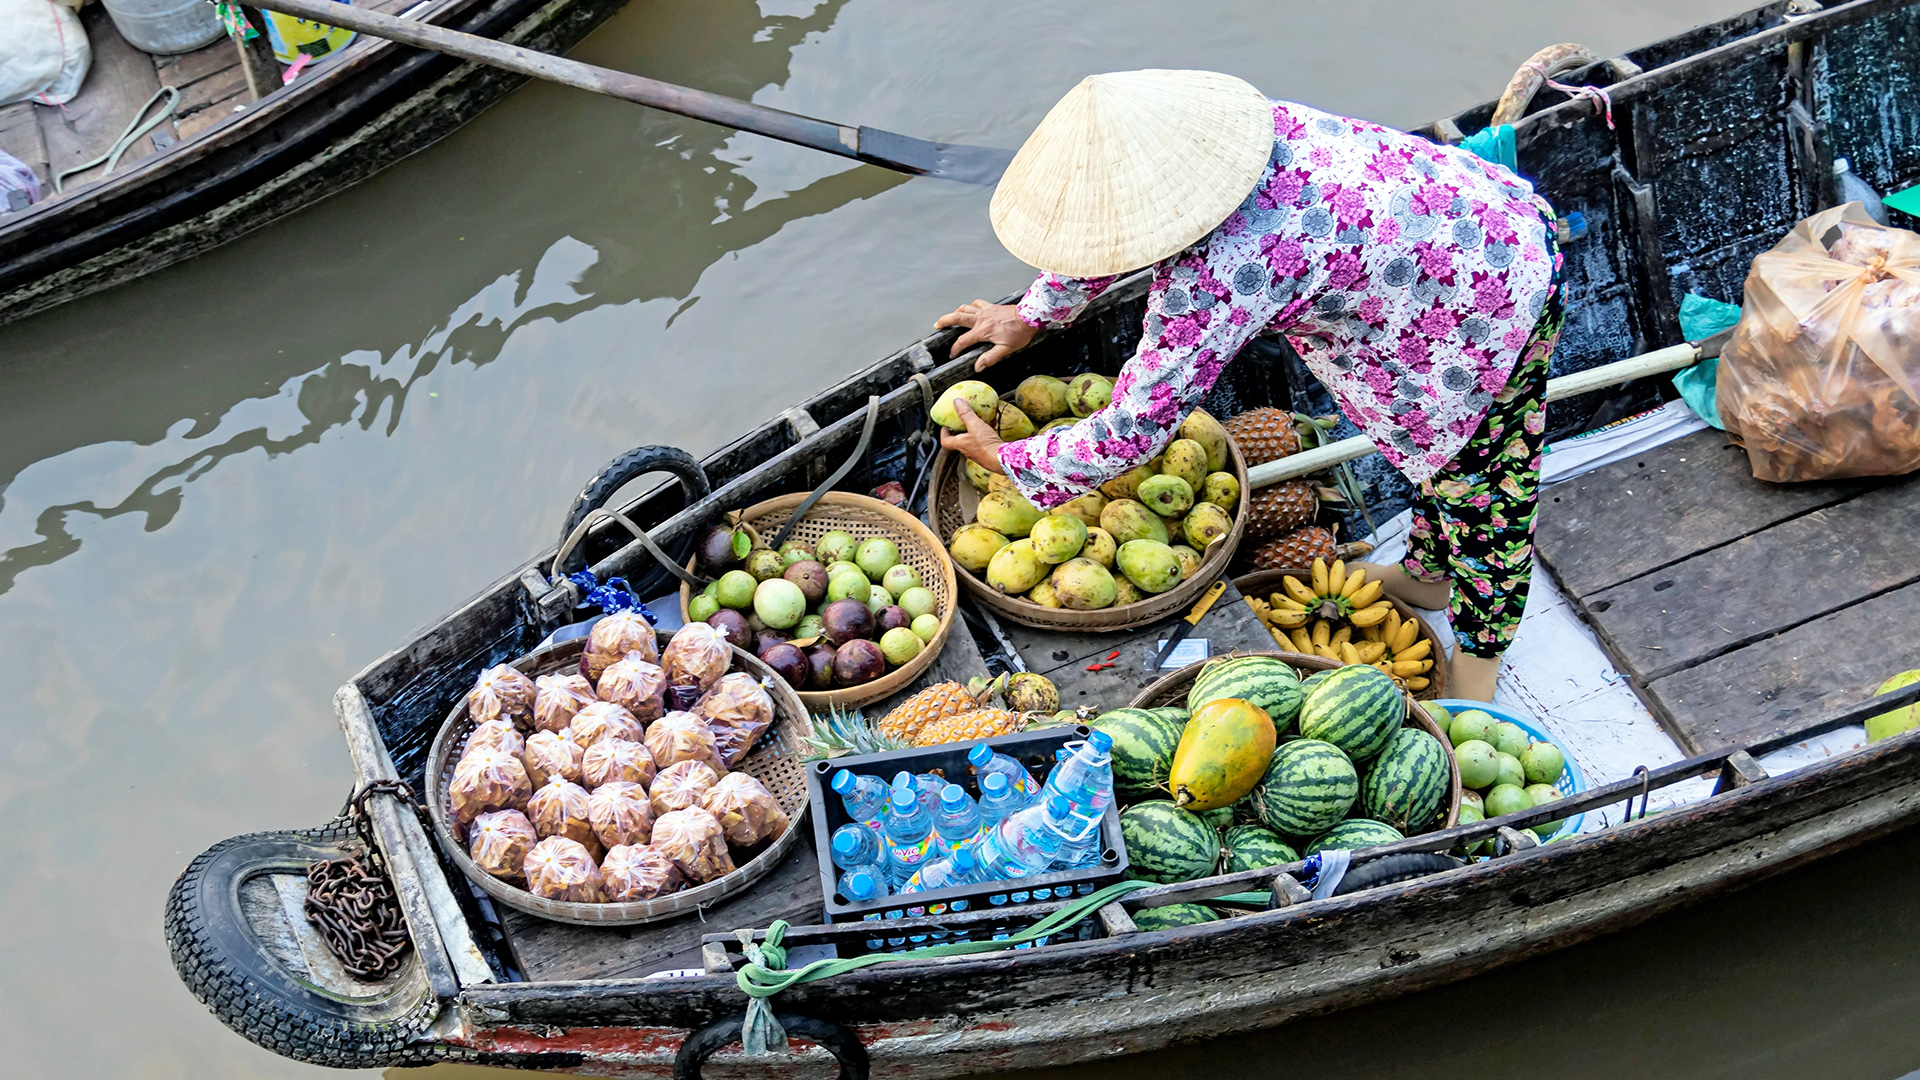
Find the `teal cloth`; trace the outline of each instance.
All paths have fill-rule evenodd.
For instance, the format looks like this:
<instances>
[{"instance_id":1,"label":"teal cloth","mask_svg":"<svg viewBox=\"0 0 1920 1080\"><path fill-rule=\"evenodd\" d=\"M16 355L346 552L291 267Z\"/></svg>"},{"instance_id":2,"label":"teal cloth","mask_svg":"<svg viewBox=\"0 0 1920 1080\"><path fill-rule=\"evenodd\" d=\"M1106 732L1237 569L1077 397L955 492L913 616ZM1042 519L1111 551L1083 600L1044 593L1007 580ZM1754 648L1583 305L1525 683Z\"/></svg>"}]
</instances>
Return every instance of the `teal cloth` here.
<instances>
[{"instance_id":1,"label":"teal cloth","mask_svg":"<svg viewBox=\"0 0 1920 1080\"><path fill-rule=\"evenodd\" d=\"M1679 312L1679 320L1683 336L1688 341L1699 341L1736 326L1741 314L1740 306L1689 293L1683 299ZM1725 430L1717 410L1717 373L1719 362L1718 357L1703 360L1677 373L1672 380L1684 401L1700 418L1716 429Z\"/></svg>"},{"instance_id":2,"label":"teal cloth","mask_svg":"<svg viewBox=\"0 0 1920 1080\"><path fill-rule=\"evenodd\" d=\"M1517 171L1517 156L1514 130L1512 126L1503 124L1480 131L1464 139L1459 145L1486 160Z\"/></svg>"}]
</instances>

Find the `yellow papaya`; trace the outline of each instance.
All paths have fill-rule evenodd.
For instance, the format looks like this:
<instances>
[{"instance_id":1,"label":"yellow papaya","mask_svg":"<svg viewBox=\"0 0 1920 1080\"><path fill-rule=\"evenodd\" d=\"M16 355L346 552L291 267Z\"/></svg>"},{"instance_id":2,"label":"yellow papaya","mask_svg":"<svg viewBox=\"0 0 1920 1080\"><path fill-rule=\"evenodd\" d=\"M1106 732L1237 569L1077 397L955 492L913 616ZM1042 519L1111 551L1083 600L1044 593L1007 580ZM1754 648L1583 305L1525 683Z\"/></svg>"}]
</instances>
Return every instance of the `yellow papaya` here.
<instances>
[{"instance_id":1,"label":"yellow papaya","mask_svg":"<svg viewBox=\"0 0 1920 1080\"><path fill-rule=\"evenodd\" d=\"M1207 703L1192 713L1178 745L1169 774L1169 789L1175 804L1195 813L1229 806L1251 791L1267 770L1276 745L1276 731L1267 712L1245 700L1226 698Z\"/></svg>"}]
</instances>

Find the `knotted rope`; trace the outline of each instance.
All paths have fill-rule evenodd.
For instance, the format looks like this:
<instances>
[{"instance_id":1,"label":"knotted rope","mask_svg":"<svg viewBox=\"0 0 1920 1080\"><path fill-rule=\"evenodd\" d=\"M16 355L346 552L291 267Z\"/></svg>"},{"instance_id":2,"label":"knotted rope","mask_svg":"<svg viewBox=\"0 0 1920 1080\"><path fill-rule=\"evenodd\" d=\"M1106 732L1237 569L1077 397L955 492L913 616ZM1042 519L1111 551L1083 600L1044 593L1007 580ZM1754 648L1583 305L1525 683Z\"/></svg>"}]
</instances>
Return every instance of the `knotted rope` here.
<instances>
[{"instance_id":1,"label":"knotted rope","mask_svg":"<svg viewBox=\"0 0 1920 1080\"><path fill-rule=\"evenodd\" d=\"M1537 62L1530 62L1525 66L1540 73L1545 85L1574 97L1588 100L1594 103L1595 111L1603 114L1610 130L1615 129L1610 96L1606 89L1588 85L1575 86L1560 82L1552 78L1547 67Z\"/></svg>"}]
</instances>

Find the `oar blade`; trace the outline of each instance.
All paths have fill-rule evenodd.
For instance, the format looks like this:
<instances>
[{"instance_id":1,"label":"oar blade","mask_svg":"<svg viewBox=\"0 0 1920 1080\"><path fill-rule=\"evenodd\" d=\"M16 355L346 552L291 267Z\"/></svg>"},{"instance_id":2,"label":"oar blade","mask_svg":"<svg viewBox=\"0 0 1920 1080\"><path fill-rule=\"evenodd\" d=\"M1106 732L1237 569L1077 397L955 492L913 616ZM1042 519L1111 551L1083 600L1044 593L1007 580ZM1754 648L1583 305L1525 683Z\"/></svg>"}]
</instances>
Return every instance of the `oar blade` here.
<instances>
[{"instance_id":1,"label":"oar blade","mask_svg":"<svg viewBox=\"0 0 1920 1080\"><path fill-rule=\"evenodd\" d=\"M1001 177L1013 157L1012 151L997 148L926 141L875 128L863 126L858 129L858 158L881 167L942 179L975 184L993 184Z\"/></svg>"}]
</instances>

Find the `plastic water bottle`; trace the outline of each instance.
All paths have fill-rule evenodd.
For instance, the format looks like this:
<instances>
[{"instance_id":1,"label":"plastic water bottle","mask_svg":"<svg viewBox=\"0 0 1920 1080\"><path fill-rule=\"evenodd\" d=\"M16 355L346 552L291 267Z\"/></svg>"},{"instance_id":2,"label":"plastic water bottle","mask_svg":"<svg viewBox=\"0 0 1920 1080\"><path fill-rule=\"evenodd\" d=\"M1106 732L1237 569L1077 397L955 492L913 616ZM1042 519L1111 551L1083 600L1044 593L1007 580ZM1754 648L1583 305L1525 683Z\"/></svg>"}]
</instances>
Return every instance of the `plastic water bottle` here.
<instances>
[{"instance_id":1,"label":"plastic water bottle","mask_svg":"<svg viewBox=\"0 0 1920 1080\"><path fill-rule=\"evenodd\" d=\"M896 787L892 790L891 801L884 828L887 844L885 863L888 884L897 891L917 870L928 852L933 831L933 817L919 801L911 788Z\"/></svg>"},{"instance_id":2,"label":"plastic water bottle","mask_svg":"<svg viewBox=\"0 0 1920 1080\"><path fill-rule=\"evenodd\" d=\"M1078 812L1088 802L1088 793L1084 787L1079 790L1079 798L1069 799L1075 811L1064 824L1067 834L1051 867L1055 871L1079 869L1100 863L1103 846L1100 817L1083 818Z\"/></svg>"},{"instance_id":3,"label":"plastic water bottle","mask_svg":"<svg viewBox=\"0 0 1920 1080\"><path fill-rule=\"evenodd\" d=\"M1086 789L1079 797L1085 800L1082 805L1094 812L1103 811L1112 800L1113 788L1110 751L1112 744L1111 736L1104 732L1094 730L1084 742L1064 748L1073 751L1068 758L1058 763L1048 776L1045 787L1048 792L1075 797L1077 789Z\"/></svg>"},{"instance_id":4,"label":"plastic water bottle","mask_svg":"<svg viewBox=\"0 0 1920 1080\"><path fill-rule=\"evenodd\" d=\"M968 752L968 760L975 773L980 790L984 793L986 778L991 775L1003 775L1009 784L1023 801L1031 798L1037 790L1038 784L1017 760L1007 755L996 752L983 741Z\"/></svg>"},{"instance_id":5,"label":"plastic water bottle","mask_svg":"<svg viewBox=\"0 0 1920 1080\"><path fill-rule=\"evenodd\" d=\"M978 803L984 827L990 829L1011 814L1029 805L1027 799L1011 785L1004 774L990 773L981 780L981 796Z\"/></svg>"},{"instance_id":6,"label":"plastic water bottle","mask_svg":"<svg viewBox=\"0 0 1920 1080\"><path fill-rule=\"evenodd\" d=\"M1028 807L1004 819L978 844L977 855L988 880L1006 880L1045 872L1051 866L1066 838L1071 807L1065 796L1056 795L1048 798L1043 804Z\"/></svg>"},{"instance_id":7,"label":"plastic water bottle","mask_svg":"<svg viewBox=\"0 0 1920 1080\"><path fill-rule=\"evenodd\" d=\"M919 802L931 814L937 811L941 794L947 782L936 774L913 774L903 770L894 776L891 787L898 789L905 786L914 792Z\"/></svg>"},{"instance_id":8,"label":"plastic water bottle","mask_svg":"<svg viewBox=\"0 0 1920 1080\"><path fill-rule=\"evenodd\" d=\"M1864 212L1874 221L1884 226L1889 223L1881 196L1866 181L1851 170L1849 158L1836 157L1833 162L1833 174L1841 202L1858 201L1862 203Z\"/></svg>"},{"instance_id":9,"label":"plastic water bottle","mask_svg":"<svg viewBox=\"0 0 1920 1080\"><path fill-rule=\"evenodd\" d=\"M963 845L978 838L983 828L983 817L979 806L959 785L949 784L943 789L939 807L933 818L934 830L940 842L948 852L956 851Z\"/></svg>"},{"instance_id":10,"label":"plastic water bottle","mask_svg":"<svg viewBox=\"0 0 1920 1080\"><path fill-rule=\"evenodd\" d=\"M849 902L858 903L876 899L884 887L881 883L881 872L875 865L852 869L843 875L838 886L838 891ZM883 947L884 941L879 938L866 940L866 948L877 951ZM864 921L879 921L881 917L879 911L862 916Z\"/></svg>"},{"instance_id":11,"label":"plastic water bottle","mask_svg":"<svg viewBox=\"0 0 1920 1080\"><path fill-rule=\"evenodd\" d=\"M880 778L868 775L857 775L843 768L834 775L830 787L841 796L847 813L854 821L861 822L876 830L880 830L888 797L888 787Z\"/></svg>"},{"instance_id":12,"label":"plastic water bottle","mask_svg":"<svg viewBox=\"0 0 1920 1080\"><path fill-rule=\"evenodd\" d=\"M878 863L883 856L883 846L879 837L873 828L861 822L851 822L835 829L830 842L830 853L833 863L846 871L856 867Z\"/></svg>"}]
</instances>

